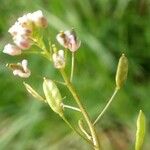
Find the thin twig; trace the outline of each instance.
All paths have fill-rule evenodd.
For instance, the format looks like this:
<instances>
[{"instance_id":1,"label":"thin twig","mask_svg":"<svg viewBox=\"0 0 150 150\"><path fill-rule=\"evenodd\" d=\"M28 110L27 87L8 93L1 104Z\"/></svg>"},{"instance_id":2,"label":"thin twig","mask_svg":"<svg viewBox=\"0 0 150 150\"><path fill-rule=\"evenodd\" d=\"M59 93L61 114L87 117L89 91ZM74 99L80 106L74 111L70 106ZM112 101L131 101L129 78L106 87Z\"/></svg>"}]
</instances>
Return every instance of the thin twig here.
<instances>
[{"instance_id":1,"label":"thin twig","mask_svg":"<svg viewBox=\"0 0 150 150\"><path fill-rule=\"evenodd\" d=\"M63 106L64 108L68 108L76 111L81 112L81 110L79 108L67 105L62 104L64 105Z\"/></svg>"},{"instance_id":2,"label":"thin twig","mask_svg":"<svg viewBox=\"0 0 150 150\"><path fill-rule=\"evenodd\" d=\"M88 139L81 134L77 129L73 127L67 119L63 116L61 116L65 123L75 132L85 140L90 144L94 145L93 144L89 139Z\"/></svg>"},{"instance_id":3,"label":"thin twig","mask_svg":"<svg viewBox=\"0 0 150 150\"><path fill-rule=\"evenodd\" d=\"M92 140L91 134L90 136L89 133L86 133L88 132L84 129L82 120L79 120L78 123L78 125L80 129L85 135L89 140Z\"/></svg>"},{"instance_id":4,"label":"thin twig","mask_svg":"<svg viewBox=\"0 0 150 150\"><path fill-rule=\"evenodd\" d=\"M71 69L70 80L72 83L74 71L74 66L75 56L74 52L72 52L72 56Z\"/></svg>"},{"instance_id":5,"label":"thin twig","mask_svg":"<svg viewBox=\"0 0 150 150\"><path fill-rule=\"evenodd\" d=\"M94 122L93 125L95 125L103 115L106 111L110 105L117 93L119 89L117 88L115 88L113 95L111 97L104 108L103 109Z\"/></svg>"}]
</instances>

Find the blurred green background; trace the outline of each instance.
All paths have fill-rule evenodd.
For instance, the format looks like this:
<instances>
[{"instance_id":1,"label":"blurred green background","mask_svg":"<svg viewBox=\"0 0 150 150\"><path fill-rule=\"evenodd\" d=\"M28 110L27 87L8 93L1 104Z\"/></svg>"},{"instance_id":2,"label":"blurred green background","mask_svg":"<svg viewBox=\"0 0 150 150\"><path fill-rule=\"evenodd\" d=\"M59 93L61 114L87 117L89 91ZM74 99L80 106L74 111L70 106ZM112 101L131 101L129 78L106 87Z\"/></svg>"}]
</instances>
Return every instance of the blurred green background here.
<instances>
[{"instance_id":1,"label":"blurred green background","mask_svg":"<svg viewBox=\"0 0 150 150\"><path fill-rule=\"evenodd\" d=\"M113 103L101 121L97 125L97 130L100 137L101 143L105 150L129 150L134 149L134 144L136 128L136 120L139 110L142 109L147 117L147 128L146 137L143 150L150 150L150 145L149 141L150 137L150 72L150 0L31 0L0 0L0 47L1 51L0 56L0 150L90 150L91 148L87 143L82 140L66 126L64 122L55 114L51 110L47 105L37 101L27 93L22 83L22 79L13 76L11 71L4 65L9 62L17 62L26 57L29 61L32 72L32 76L25 81L29 83L38 90L42 95L42 81L44 76L54 79L62 80L59 74L48 61L35 55L25 55L17 57L12 57L2 53L4 45L11 41L11 38L7 31L11 25L15 22L17 18L25 13L32 12L41 9L48 20L49 24L50 37L54 43L56 43L55 36L60 30L75 28L82 42L82 45L76 56L75 73L74 82L78 92L81 96L82 101L85 105L91 117L95 118L104 106L111 95L115 86L114 78L118 60L122 52L126 54L129 60L129 70L128 79L124 87L118 94ZM72 98L65 87L59 85L62 95L67 97L63 102L74 105ZM80 116L73 112L67 110L66 115L69 120L75 125Z\"/></svg>"}]
</instances>

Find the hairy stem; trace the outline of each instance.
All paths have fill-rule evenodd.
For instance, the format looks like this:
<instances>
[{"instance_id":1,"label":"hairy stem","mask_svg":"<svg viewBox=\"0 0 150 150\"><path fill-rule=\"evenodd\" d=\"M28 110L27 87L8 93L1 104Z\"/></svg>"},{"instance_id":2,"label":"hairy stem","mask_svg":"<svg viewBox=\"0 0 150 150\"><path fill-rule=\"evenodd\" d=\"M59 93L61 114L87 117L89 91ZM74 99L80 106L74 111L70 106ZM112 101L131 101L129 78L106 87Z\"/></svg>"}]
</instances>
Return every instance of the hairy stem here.
<instances>
[{"instance_id":1,"label":"hairy stem","mask_svg":"<svg viewBox=\"0 0 150 150\"><path fill-rule=\"evenodd\" d=\"M98 136L97 135L94 127L87 112L86 111L81 102L79 96L78 96L76 91L74 87L68 78L64 70L62 69L60 69L60 73L61 73L63 78L66 83L66 85L69 90L73 96L75 100L78 105L78 107L79 107L84 118L88 126L91 133L93 145L94 146L94 150L100 150L100 145L98 140Z\"/></svg>"}]
</instances>

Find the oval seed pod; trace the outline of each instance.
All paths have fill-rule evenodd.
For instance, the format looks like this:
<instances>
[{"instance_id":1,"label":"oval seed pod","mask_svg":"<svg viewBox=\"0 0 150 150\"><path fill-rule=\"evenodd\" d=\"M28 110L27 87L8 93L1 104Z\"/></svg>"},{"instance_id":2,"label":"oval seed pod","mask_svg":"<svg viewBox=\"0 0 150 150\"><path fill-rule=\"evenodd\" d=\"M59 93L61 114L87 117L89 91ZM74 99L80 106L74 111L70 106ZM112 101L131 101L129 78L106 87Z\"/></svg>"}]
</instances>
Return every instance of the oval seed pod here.
<instances>
[{"instance_id":1,"label":"oval seed pod","mask_svg":"<svg viewBox=\"0 0 150 150\"><path fill-rule=\"evenodd\" d=\"M119 89L121 88L126 80L128 71L128 60L123 53L121 57L120 57L117 69L116 76L116 88Z\"/></svg>"},{"instance_id":2,"label":"oval seed pod","mask_svg":"<svg viewBox=\"0 0 150 150\"><path fill-rule=\"evenodd\" d=\"M137 121L137 126L136 139L135 146L135 150L141 150L142 148L143 143L145 134L146 123L146 119L144 113L143 114L142 110L140 110Z\"/></svg>"},{"instance_id":3,"label":"oval seed pod","mask_svg":"<svg viewBox=\"0 0 150 150\"><path fill-rule=\"evenodd\" d=\"M53 111L57 113L61 116L63 116L63 111L62 98L58 88L57 87L55 83L51 80L44 78L43 86L43 90L47 101Z\"/></svg>"},{"instance_id":4,"label":"oval seed pod","mask_svg":"<svg viewBox=\"0 0 150 150\"><path fill-rule=\"evenodd\" d=\"M23 83L26 89L32 96L40 101L43 101L47 103L47 101L41 96L28 84L24 82Z\"/></svg>"}]
</instances>

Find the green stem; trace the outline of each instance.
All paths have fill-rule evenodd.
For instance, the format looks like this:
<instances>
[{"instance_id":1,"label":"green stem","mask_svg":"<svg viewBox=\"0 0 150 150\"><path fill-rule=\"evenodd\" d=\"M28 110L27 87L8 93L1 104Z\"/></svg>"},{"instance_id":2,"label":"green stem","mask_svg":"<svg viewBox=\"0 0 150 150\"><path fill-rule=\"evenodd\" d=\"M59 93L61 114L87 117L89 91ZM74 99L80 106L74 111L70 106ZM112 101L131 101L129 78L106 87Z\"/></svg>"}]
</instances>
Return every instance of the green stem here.
<instances>
[{"instance_id":1,"label":"green stem","mask_svg":"<svg viewBox=\"0 0 150 150\"><path fill-rule=\"evenodd\" d=\"M65 86L66 84L63 82L55 80L52 80L55 82Z\"/></svg>"},{"instance_id":2,"label":"green stem","mask_svg":"<svg viewBox=\"0 0 150 150\"><path fill-rule=\"evenodd\" d=\"M83 116L90 130L92 138L93 145L95 150L100 150L100 145L98 140L98 136L97 135L94 127L92 123L88 114L82 104L78 95L77 94L75 89L70 81L67 76L64 70L62 69L60 69L60 73L61 73L63 78L66 83L66 85L69 90L73 96L75 100L78 105L79 109L80 109Z\"/></svg>"},{"instance_id":3,"label":"green stem","mask_svg":"<svg viewBox=\"0 0 150 150\"><path fill-rule=\"evenodd\" d=\"M75 54L76 53L72 52L72 56L71 69L70 80L72 83L74 71L74 64L75 58Z\"/></svg>"},{"instance_id":4,"label":"green stem","mask_svg":"<svg viewBox=\"0 0 150 150\"><path fill-rule=\"evenodd\" d=\"M65 108L68 108L76 111L81 112L81 110L79 108L68 105L63 104L64 109Z\"/></svg>"},{"instance_id":5,"label":"green stem","mask_svg":"<svg viewBox=\"0 0 150 150\"><path fill-rule=\"evenodd\" d=\"M115 88L113 95L111 97L104 108L103 109L94 122L93 125L95 125L104 114L112 102L117 93L119 89L117 88Z\"/></svg>"},{"instance_id":6,"label":"green stem","mask_svg":"<svg viewBox=\"0 0 150 150\"><path fill-rule=\"evenodd\" d=\"M67 119L63 116L61 116L61 117L68 126L81 137L85 140L90 144L92 144L90 140L83 136L77 129L73 127Z\"/></svg>"},{"instance_id":7,"label":"green stem","mask_svg":"<svg viewBox=\"0 0 150 150\"><path fill-rule=\"evenodd\" d=\"M49 60L51 60L51 56L48 50L47 51L45 46L44 42L42 47L37 40L31 37L29 38L35 43L33 44L42 50L41 54Z\"/></svg>"},{"instance_id":8,"label":"green stem","mask_svg":"<svg viewBox=\"0 0 150 150\"><path fill-rule=\"evenodd\" d=\"M90 136L84 128L83 125L82 120L79 120L78 123L78 125L81 131L85 134L87 138L91 140L91 134Z\"/></svg>"}]
</instances>

